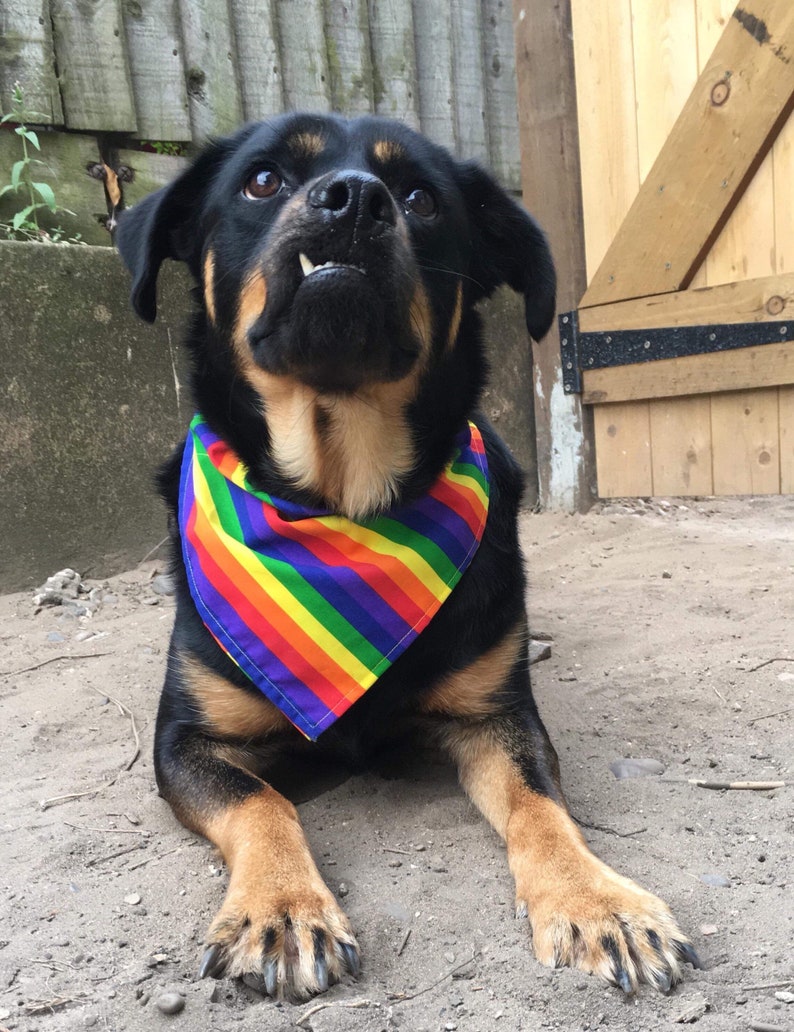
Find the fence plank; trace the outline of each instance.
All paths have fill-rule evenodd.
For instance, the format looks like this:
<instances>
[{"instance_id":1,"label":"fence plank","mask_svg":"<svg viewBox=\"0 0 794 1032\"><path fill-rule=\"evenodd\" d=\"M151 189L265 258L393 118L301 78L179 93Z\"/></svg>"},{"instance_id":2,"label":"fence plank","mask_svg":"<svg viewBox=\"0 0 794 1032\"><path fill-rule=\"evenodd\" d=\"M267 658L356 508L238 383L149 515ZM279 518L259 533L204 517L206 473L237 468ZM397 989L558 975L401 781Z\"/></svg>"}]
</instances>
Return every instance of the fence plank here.
<instances>
[{"instance_id":1,"label":"fence plank","mask_svg":"<svg viewBox=\"0 0 794 1032\"><path fill-rule=\"evenodd\" d=\"M236 48L236 59L244 117L249 120L268 118L284 109L282 62L279 46L278 21L276 11L276 0L248 0L244 3L232 2L232 18Z\"/></svg>"},{"instance_id":2,"label":"fence plank","mask_svg":"<svg viewBox=\"0 0 794 1032\"><path fill-rule=\"evenodd\" d=\"M416 82L416 58L415 53L413 11L410 3L384 3L380 0L369 0L369 14L373 67L374 108L376 113L405 121L415 129L419 126L419 104Z\"/></svg>"},{"instance_id":3,"label":"fence plank","mask_svg":"<svg viewBox=\"0 0 794 1032\"><path fill-rule=\"evenodd\" d=\"M415 0L413 11L416 47L416 68L418 95L418 104L421 128L430 138L454 151L456 147L454 118L452 33L450 5L446 0Z\"/></svg>"},{"instance_id":4,"label":"fence plank","mask_svg":"<svg viewBox=\"0 0 794 1032\"><path fill-rule=\"evenodd\" d=\"M192 136L189 114L177 6L177 0L129 0L123 4L124 20L138 120L138 131L141 138L156 141L189 141Z\"/></svg>"},{"instance_id":5,"label":"fence plank","mask_svg":"<svg viewBox=\"0 0 794 1032\"><path fill-rule=\"evenodd\" d=\"M650 418L648 401L633 402L594 406L594 417L598 497L650 496L653 492L653 487L650 456Z\"/></svg>"},{"instance_id":6,"label":"fence plank","mask_svg":"<svg viewBox=\"0 0 794 1032\"><path fill-rule=\"evenodd\" d=\"M778 408L778 392L776 388L715 394L711 397L714 483L714 493L719 495L738 494L774 494L780 491L780 464Z\"/></svg>"},{"instance_id":7,"label":"fence plank","mask_svg":"<svg viewBox=\"0 0 794 1032\"><path fill-rule=\"evenodd\" d=\"M55 68L51 25L47 0L15 0L0 6L0 106L4 114L12 109L11 97L14 84L17 80L23 85L26 108L39 113L35 124L63 124L63 112Z\"/></svg>"},{"instance_id":8,"label":"fence plank","mask_svg":"<svg viewBox=\"0 0 794 1032\"><path fill-rule=\"evenodd\" d=\"M118 163L133 169L134 177L131 183L126 183L122 186L125 207L131 206L155 190L171 182L189 163L187 158L124 149L118 151Z\"/></svg>"},{"instance_id":9,"label":"fence plank","mask_svg":"<svg viewBox=\"0 0 794 1032\"><path fill-rule=\"evenodd\" d=\"M781 494L794 494L794 386L779 388L780 447L781 475Z\"/></svg>"},{"instance_id":10,"label":"fence plank","mask_svg":"<svg viewBox=\"0 0 794 1032\"><path fill-rule=\"evenodd\" d=\"M75 0L51 0L50 7L65 119L68 129L132 132L138 130L130 70L124 35L120 0L97 0L89 4Z\"/></svg>"},{"instance_id":11,"label":"fence plank","mask_svg":"<svg viewBox=\"0 0 794 1032\"><path fill-rule=\"evenodd\" d=\"M193 140L202 144L208 137L231 132L241 123L243 114L234 55L235 47L228 0L179 0L186 73L186 80Z\"/></svg>"},{"instance_id":12,"label":"fence plank","mask_svg":"<svg viewBox=\"0 0 794 1032\"><path fill-rule=\"evenodd\" d=\"M489 135L486 120L486 92L483 62L483 34L482 13L479 0L450 0L453 55L453 90L456 144L458 153L465 158L475 158L485 163L489 155Z\"/></svg>"},{"instance_id":13,"label":"fence plank","mask_svg":"<svg viewBox=\"0 0 794 1032\"><path fill-rule=\"evenodd\" d=\"M483 43L487 120L489 135L489 148L488 163L505 186L514 191L521 190L521 176L514 34L512 24L512 12L509 0L483 0Z\"/></svg>"},{"instance_id":14,"label":"fence plank","mask_svg":"<svg viewBox=\"0 0 794 1032\"><path fill-rule=\"evenodd\" d=\"M287 110L304 110L325 112L332 110L323 2L319 0L278 0L277 9L280 50L282 59L285 106Z\"/></svg>"},{"instance_id":15,"label":"fence plank","mask_svg":"<svg viewBox=\"0 0 794 1032\"><path fill-rule=\"evenodd\" d=\"M86 166L99 160L99 152L95 138L91 136L58 132L40 132L42 165L35 166L35 178L52 186L58 207L72 211L74 215L59 211L54 214L44 211L39 212L39 224L50 231L60 226L68 239L78 234L83 241L90 244L109 245L111 241L107 231L101 223L107 213L103 184L87 175ZM0 168L9 168L20 156L16 134L0 133ZM21 193L14 194L8 193L0 201L0 221L8 221L29 202Z\"/></svg>"},{"instance_id":16,"label":"fence plank","mask_svg":"<svg viewBox=\"0 0 794 1032\"><path fill-rule=\"evenodd\" d=\"M343 3L333 0L326 0L326 33L330 86L333 109L347 115L364 114L372 111L374 104L373 73L367 0L347 0Z\"/></svg>"},{"instance_id":17,"label":"fence plank","mask_svg":"<svg viewBox=\"0 0 794 1032\"><path fill-rule=\"evenodd\" d=\"M711 407L709 397L689 397L650 402L651 454L653 495L707 495L713 493L712 474Z\"/></svg>"}]
</instances>

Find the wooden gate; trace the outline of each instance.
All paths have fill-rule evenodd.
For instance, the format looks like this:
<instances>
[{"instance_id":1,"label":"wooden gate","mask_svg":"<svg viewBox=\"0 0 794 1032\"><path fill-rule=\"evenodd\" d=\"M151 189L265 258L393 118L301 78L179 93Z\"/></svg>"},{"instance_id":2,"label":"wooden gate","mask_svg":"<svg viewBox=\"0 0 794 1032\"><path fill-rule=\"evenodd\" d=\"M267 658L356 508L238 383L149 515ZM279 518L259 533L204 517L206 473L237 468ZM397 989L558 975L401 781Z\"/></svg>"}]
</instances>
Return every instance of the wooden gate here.
<instances>
[{"instance_id":1,"label":"wooden gate","mask_svg":"<svg viewBox=\"0 0 794 1032\"><path fill-rule=\"evenodd\" d=\"M794 2L787 0L659 0L571 0L585 245L588 286L576 310L563 315L560 330L564 390L592 407L599 496L794 493L794 117Z\"/></svg>"}]
</instances>

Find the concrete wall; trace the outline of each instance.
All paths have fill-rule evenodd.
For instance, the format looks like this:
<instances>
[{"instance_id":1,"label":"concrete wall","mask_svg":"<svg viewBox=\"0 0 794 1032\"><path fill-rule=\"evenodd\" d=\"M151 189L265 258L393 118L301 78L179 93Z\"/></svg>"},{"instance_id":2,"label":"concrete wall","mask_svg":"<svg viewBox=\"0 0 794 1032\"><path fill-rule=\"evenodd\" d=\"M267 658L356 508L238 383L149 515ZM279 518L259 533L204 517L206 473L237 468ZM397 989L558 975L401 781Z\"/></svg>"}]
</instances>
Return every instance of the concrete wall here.
<instances>
[{"instance_id":1,"label":"concrete wall","mask_svg":"<svg viewBox=\"0 0 794 1032\"><path fill-rule=\"evenodd\" d=\"M136 318L128 304L129 280L116 253L109 248L53 246L7 242L0 244L0 584L2 592L33 588L55 571L69 565L93 579L133 567L165 537L165 517L153 486L153 472L182 437L192 411L180 365L181 330L190 304L188 280L180 268L167 262L160 279L160 316L153 327ZM537 498L530 356L519 300L503 293L490 304L487 315L489 338L496 343L492 353L493 373L485 407L530 474L529 504Z\"/></svg>"}]
</instances>

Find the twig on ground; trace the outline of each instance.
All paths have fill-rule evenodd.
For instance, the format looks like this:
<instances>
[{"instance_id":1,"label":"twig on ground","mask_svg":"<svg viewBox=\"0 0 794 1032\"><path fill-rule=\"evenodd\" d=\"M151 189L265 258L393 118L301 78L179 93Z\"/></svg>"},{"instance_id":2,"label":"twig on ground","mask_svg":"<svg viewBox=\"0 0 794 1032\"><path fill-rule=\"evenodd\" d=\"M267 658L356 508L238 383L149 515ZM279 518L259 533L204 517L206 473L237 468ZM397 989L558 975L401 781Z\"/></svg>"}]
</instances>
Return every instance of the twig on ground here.
<instances>
[{"instance_id":1,"label":"twig on ground","mask_svg":"<svg viewBox=\"0 0 794 1032\"><path fill-rule=\"evenodd\" d=\"M368 999L360 999L362 1000L344 1001L328 1001L322 1002L311 1007L300 1017L295 1022L295 1026L301 1026L310 1018L317 1013L325 1009L332 1007L338 1007L348 1009L361 1009L370 1007L379 1009L383 1006L379 1003Z\"/></svg>"},{"instance_id":2,"label":"twig on ground","mask_svg":"<svg viewBox=\"0 0 794 1032\"><path fill-rule=\"evenodd\" d=\"M139 567L150 558L156 552L165 544L169 541L168 535L167 537L163 539L146 554L143 558L138 564Z\"/></svg>"},{"instance_id":3,"label":"twig on ground","mask_svg":"<svg viewBox=\"0 0 794 1032\"><path fill-rule=\"evenodd\" d=\"M64 825L77 830L88 832L93 832L103 834L113 834L138 835L147 838L151 836L151 832L145 830L133 829L100 828L96 827L76 825L67 821L63 821Z\"/></svg>"},{"instance_id":4,"label":"twig on ground","mask_svg":"<svg viewBox=\"0 0 794 1032\"><path fill-rule=\"evenodd\" d=\"M111 854L92 859L86 862L86 867L95 866L133 851L147 848L145 842L142 841L133 845L117 851Z\"/></svg>"},{"instance_id":5,"label":"twig on ground","mask_svg":"<svg viewBox=\"0 0 794 1032\"><path fill-rule=\"evenodd\" d=\"M712 685L712 689L717 696L722 700L720 701L726 702L725 698L714 685Z\"/></svg>"},{"instance_id":6,"label":"twig on ground","mask_svg":"<svg viewBox=\"0 0 794 1032\"><path fill-rule=\"evenodd\" d=\"M468 958L453 967L431 984L411 994L393 993L387 993L387 997L395 1003L407 1002L416 998L430 991L440 984L459 970L465 967L471 963L479 956L479 952L475 952Z\"/></svg>"},{"instance_id":7,"label":"twig on ground","mask_svg":"<svg viewBox=\"0 0 794 1032\"><path fill-rule=\"evenodd\" d=\"M65 1006L70 1003L75 1002L82 997L82 993L80 996L72 997L65 996L57 997L50 1001L25 1004L24 1009L28 1015L39 1014L49 1012L53 1012L58 1008Z\"/></svg>"},{"instance_id":8,"label":"twig on ground","mask_svg":"<svg viewBox=\"0 0 794 1032\"><path fill-rule=\"evenodd\" d=\"M64 660L78 660L96 658L100 658L112 654L104 651L103 653L79 654L72 655L68 654L61 654L20 669L0 672L0 677L9 676L13 676L38 669L51 663Z\"/></svg>"},{"instance_id":9,"label":"twig on ground","mask_svg":"<svg viewBox=\"0 0 794 1032\"><path fill-rule=\"evenodd\" d=\"M409 939L412 932L411 926L409 926L405 932L403 938L397 951L397 956L400 956L403 952L407 944Z\"/></svg>"},{"instance_id":10,"label":"twig on ground","mask_svg":"<svg viewBox=\"0 0 794 1032\"><path fill-rule=\"evenodd\" d=\"M744 986L740 987L742 991L758 991L770 989L784 988L794 983L794 976L785 980L768 983L757 984Z\"/></svg>"},{"instance_id":11,"label":"twig on ground","mask_svg":"<svg viewBox=\"0 0 794 1032\"><path fill-rule=\"evenodd\" d=\"M748 721L748 724L751 725L759 721L767 719L794 711L794 707L787 707L787 708L762 715L753 718Z\"/></svg>"},{"instance_id":12,"label":"twig on ground","mask_svg":"<svg viewBox=\"0 0 794 1032\"><path fill-rule=\"evenodd\" d=\"M746 668L744 672L754 672L766 666L776 662L794 662L794 657L774 657L760 663L760 664L750 668Z\"/></svg>"},{"instance_id":13,"label":"twig on ground","mask_svg":"<svg viewBox=\"0 0 794 1032\"><path fill-rule=\"evenodd\" d=\"M787 1032L787 1030L784 1026L770 1024L765 1022L750 1022L748 1028L756 1032Z\"/></svg>"},{"instance_id":14,"label":"twig on ground","mask_svg":"<svg viewBox=\"0 0 794 1032\"><path fill-rule=\"evenodd\" d=\"M709 781L698 779L686 779L687 783L696 787L714 790L734 790L767 791L786 787L786 781L735 781L731 782Z\"/></svg>"},{"instance_id":15,"label":"twig on ground","mask_svg":"<svg viewBox=\"0 0 794 1032\"><path fill-rule=\"evenodd\" d=\"M382 847L382 851L392 853L404 855L414 855L410 850L407 850L389 847Z\"/></svg>"},{"instance_id":16,"label":"twig on ground","mask_svg":"<svg viewBox=\"0 0 794 1032\"><path fill-rule=\"evenodd\" d=\"M140 755L141 749L140 737L133 712L117 699L91 685L87 686L117 706L121 714L129 717L135 745L134 752L130 758L111 779L97 787L80 792L67 794L42 800L38 803L42 811L60 803L97 794L115 784L122 773L130 770Z\"/></svg>"},{"instance_id":17,"label":"twig on ground","mask_svg":"<svg viewBox=\"0 0 794 1032\"><path fill-rule=\"evenodd\" d=\"M596 830L622 838L631 837L641 834L647 831L647 825L632 831L622 832L607 826L587 822L576 817L573 817L577 824L591 830Z\"/></svg>"},{"instance_id":18,"label":"twig on ground","mask_svg":"<svg viewBox=\"0 0 794 1032\"><path fill-rule=\"evenodd\" d=\"M151 862L158 861L164 857L178 851L182 848L181 844L163 853L151 856L137 863L126 868L129 871L133 871Z\"/></svg>"}]
</instances>

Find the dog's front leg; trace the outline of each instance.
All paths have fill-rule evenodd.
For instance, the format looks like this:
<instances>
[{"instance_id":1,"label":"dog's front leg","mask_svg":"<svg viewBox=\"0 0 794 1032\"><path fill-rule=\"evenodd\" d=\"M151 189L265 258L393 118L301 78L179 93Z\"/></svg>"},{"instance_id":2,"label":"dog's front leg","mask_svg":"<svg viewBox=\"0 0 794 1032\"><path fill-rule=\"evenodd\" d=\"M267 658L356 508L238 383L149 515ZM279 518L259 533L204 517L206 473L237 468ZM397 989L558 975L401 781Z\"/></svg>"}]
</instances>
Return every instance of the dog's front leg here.
<instances>
[{"instance_id":1,"label":"dog's front leg","mask_svg":"<svg viewBox=\"0 0 794 1032\"><path fill-rule=\"evenodd\" d=\"M509 865L516 884L516 916L529 918L536 957L549 966L571 965L599 975L630 993L644 980L664 992L680 979L683 961L699 966L697 956L686 936L681 932L665 903L627 878L620 876L592 854L568 812L559 786L556 757L533 705L528 713L500 715L479 723L461 722L447 728L444 739L459 768L461 782L470 797L506 842Z\"/></svg>"},{"instance_id":2,"label":"dog's front leg","mask_svg":"<svg viewBox=\"0 0 794 1032\"><path fill-rule=\"evenodd\" d=\"M216 739L184 720L169 721L161 709L156 746L158 784L181 822L217 845L231 873L226 897L206 936L206 949L199 971L200 976L253 976L261 990L271 995L301 999L325 990L346 969L357 975L359 968L358 947L349 922L317 870L294 806L251 770L252 749Z\"/></svg>"}]
</instances>

